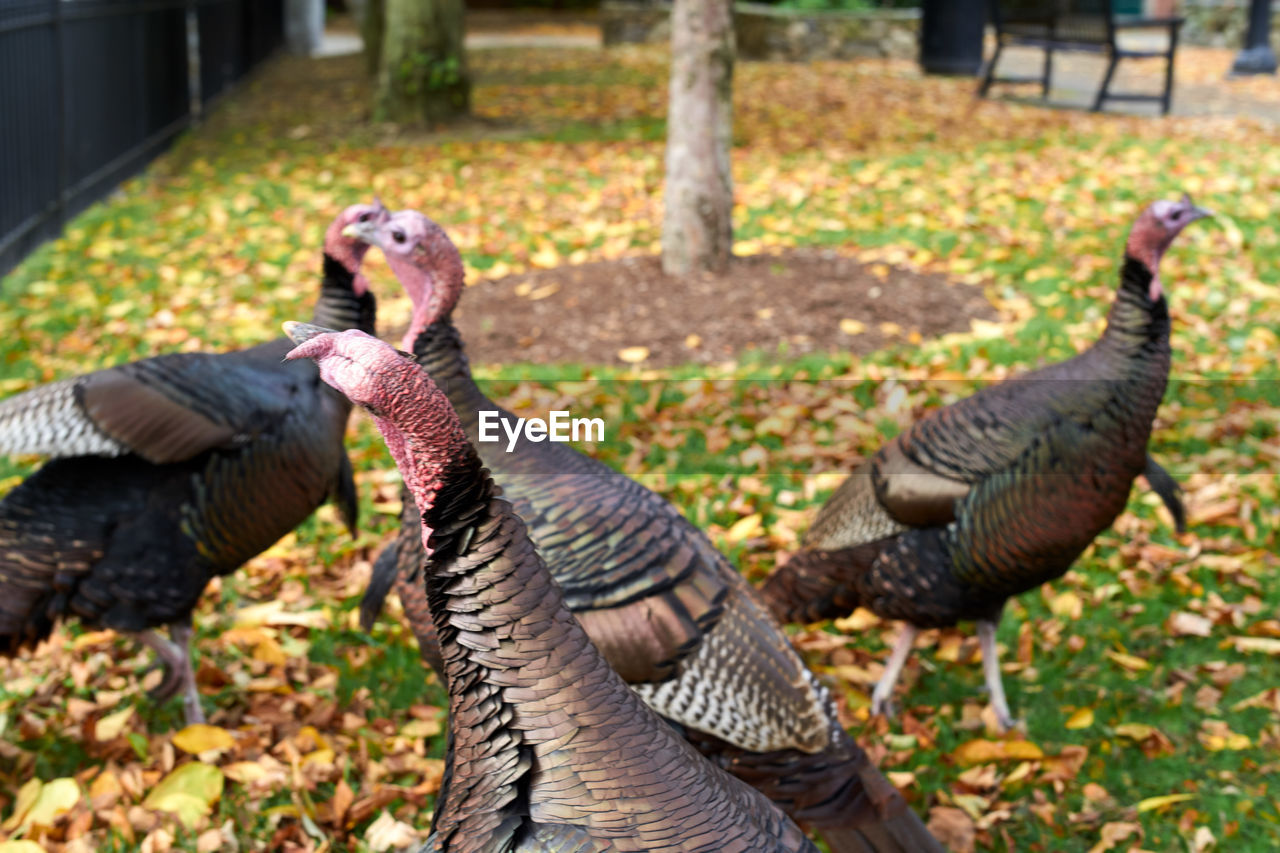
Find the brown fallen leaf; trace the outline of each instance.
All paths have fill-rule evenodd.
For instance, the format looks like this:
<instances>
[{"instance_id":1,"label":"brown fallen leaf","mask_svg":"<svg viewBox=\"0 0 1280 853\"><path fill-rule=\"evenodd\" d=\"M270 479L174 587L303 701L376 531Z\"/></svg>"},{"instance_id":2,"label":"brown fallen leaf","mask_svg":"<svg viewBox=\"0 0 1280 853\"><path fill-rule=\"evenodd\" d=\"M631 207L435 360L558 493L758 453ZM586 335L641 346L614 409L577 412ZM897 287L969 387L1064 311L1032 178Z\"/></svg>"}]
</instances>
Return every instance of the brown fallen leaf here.
<instances>
[{"instance_id":1,"label":"brown fallen leaf","mask_svg":"<svg viewBox=\"0 0 1280 853\"><path fill-rule=\"evenodd\" d=\"M973 819L962 809L950 806L934 806L930 810L927 828L951 853L973 853L976 839L976 829Z\"/></svg>"}]
</instances>

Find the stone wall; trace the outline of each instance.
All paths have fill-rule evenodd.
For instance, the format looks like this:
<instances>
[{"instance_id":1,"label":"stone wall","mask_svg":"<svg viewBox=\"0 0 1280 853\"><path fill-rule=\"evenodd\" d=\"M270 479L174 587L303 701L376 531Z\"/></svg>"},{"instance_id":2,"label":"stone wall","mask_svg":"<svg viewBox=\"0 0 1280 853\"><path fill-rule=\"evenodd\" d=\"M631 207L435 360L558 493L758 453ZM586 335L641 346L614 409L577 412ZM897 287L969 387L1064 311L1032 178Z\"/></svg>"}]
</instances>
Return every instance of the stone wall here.
<instances>
[{"instance_id":1,"label":"stone wall","mask_svg":"<svg viewBox=\"0 0 1280 853\"><path fill-rule=\"evenodd\" d=\"M1248 18L1250 0L1182 0L1179 12L1186 20L1180 35L1181 42L1187 44L1234 48L1238 49L1242 46ZM1280 45L1280 2L1273 0L1272 33L1271 39L1273 46Z\"/></svg>"},{"instance_id":2,"label":"stone wall","mask_svg":"<svg viewBox=\"0 0 1280 853\"><path fill-rule=\"evenodd\" d=\"M840 59L858 56L884 56L912 58L918 53L919 10L913 9L858 12L817 12L782 9L757 3L738 3L733 6L738 58L753 60L790 60ZM600 9L604 45L669 41L670 5L615 2L605 1Z\"/></svg>"}]
</instances>

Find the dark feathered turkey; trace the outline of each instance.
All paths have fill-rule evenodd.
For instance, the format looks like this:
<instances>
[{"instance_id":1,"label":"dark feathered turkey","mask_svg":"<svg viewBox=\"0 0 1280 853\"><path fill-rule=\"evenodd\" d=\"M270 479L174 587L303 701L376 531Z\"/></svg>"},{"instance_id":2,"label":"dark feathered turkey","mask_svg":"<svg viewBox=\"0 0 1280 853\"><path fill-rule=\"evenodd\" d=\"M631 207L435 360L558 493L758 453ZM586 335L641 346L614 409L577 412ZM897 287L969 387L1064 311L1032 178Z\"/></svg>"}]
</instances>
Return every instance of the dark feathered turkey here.
<instances>
[{"instance_id":1,"label":"dark feathered turkey","mask_svg":"<svg viewBox=\"0 0 1280 853\"><path fill-rule=\"evenodd\" d=\"M682 725L709 758L767 793L797 821L815 826L836 850L940 850L902 798L837 722L829 695L810 673L750 587L705 537L659 495L566 445L522 440L511 453L499 444L478 444L485 462L526 524L573 612L608 662L656 712ZM447 394L471 440L476 440L480 410L498 411L504 419L514 417L487 399L474 382L451 313L464 283L461 257L441 228L419 213L404 210L378 228L375 237L415 305L405 344ZM363 609L366 625L371 623L387 590L396 583L426 659L438 668L440 661L419 578L422 554L416 510L407 494L400 538L380 555Z\"/></svg>"},{"instance_id":2,"label":"dark feathered turkey","mask_svg":"<svg viewBox=\"0 0 1280 853\"><path fill-rule=\"evenodd\" d=\"M830 498L803 539L801 551L771 575L762 588L776 616L788 621L809 621L841 615L859 606L907 624L873 697L873 711L887 712L894 683L909 653L917 629L952 625L961 620L976 620L994 709L1003 726L1012 725L996 660L995 627L1006 599L1060 576L1124 508L1134 479L1142 473L1168 504L1180 526L1183 517L1174 481L1147 454L1152 422L1165 389L1170 365L1169 314L1157 271L1160 257L1184 226L1206 214L1185 197L1179 202L1158 201L1145 210L1133 227L1126 248L1119 287L1103 335L1092 347L1074 358L995 385L922 418L855 471Z\"/></svg>"},{"instance_id":3,"label":"dark feathered turkey","mask_svg":"<svg viewBox=\"0 0 1280 853\"><path fill-rule=\"evenodd\" d=\"M313 364L281 362L291 343L283 338L246 350L221 354L189 353L158 356L45 385L0 402L0 452L43 454L53 458L0 501L0 652L11 654L48 636L59 617L75 616L88 624L132 633L157 651L166 673L155 697L165 699L182 689L188 722L203 720L189 655L191 613L210 578L230 572L292 530L327 499L333 498L354 533L357 497L342 439L351 404L321 382ZM322 289L314 319L331 326L374 330L375 300L358 270L367 245L341 233L354 222L386 216L382 208L360 205L347 208L327 230ZM151 629L170 626L168 641Z\"/></svg>"},{"instance_id":4,"label":"dark feathered turkey","mask_svg":"<svg viewBox=\"0 0 1280 853\"><path fill-rule=\"evenodd\" d=\"M289 333L302 343L289 357L314 357L325 380L371 412L421 510L419 533L427 557L419 576L437 633L450 697L448 764L427 849L439 851L674 851L717 853L817 852L799 828L757 791L713 767L646 706L606 662L572 614L510 503L500 498L447 399L410 357L361 332L326 333L311 326L288 324Z\"/></svg>"}]
</instances>

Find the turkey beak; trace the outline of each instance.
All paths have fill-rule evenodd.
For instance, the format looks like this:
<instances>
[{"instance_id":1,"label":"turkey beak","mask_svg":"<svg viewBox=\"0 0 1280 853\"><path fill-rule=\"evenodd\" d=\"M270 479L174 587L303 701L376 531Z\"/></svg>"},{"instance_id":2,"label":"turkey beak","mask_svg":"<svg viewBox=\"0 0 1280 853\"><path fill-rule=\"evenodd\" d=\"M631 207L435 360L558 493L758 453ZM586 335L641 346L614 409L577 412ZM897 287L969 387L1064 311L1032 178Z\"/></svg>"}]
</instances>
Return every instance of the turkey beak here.
<instances>
[{"instance_id":1,"label":"turkey beak","mask_svg":"<svg viewBox=\"0 0 1280 853\"><path fill-rule=\"evenodd\" d=\"M300 345L322 334L335 333L336 330L307 323L292 321L287 321L282 325L286 335L296 344Z\"/></svg>"},{"instance_id":2,"label":"turkey beak","mask_svg":"<svg viewBox=\"0 0 1280 853\"><path fill-rule=\"evenodd\" d=\"M1182 203L1189 211L1189 217L1186 224L1202 218L1211 217L1215 215L1211 210L1197 206L1193 202L1189 195L1185 193L1182 199Z\"/></svg>"},{"instance_id":3,"label":"turkey beak","mask_svg":"<svg viewBox=\"0 0 1280 853\"><path fill-rule=\"evenodd\" d=\"M344 237L357 239L367 244L374 245L378 244L377 236L378 224L376 220L369 220L349 224L343 228L341 233Z\"/></svg>"}]
</instances>

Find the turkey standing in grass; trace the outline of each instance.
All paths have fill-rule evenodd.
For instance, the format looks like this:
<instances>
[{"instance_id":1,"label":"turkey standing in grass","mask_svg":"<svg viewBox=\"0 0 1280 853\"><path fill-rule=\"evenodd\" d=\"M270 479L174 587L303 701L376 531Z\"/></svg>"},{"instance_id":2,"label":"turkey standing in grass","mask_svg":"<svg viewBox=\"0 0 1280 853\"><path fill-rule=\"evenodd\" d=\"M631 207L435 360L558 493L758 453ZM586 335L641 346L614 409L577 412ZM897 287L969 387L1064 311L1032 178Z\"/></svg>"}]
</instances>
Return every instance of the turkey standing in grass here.
<instances>
[{"instance_id":1,"label":"turkey standing in grass","mask_svg":"<svg viewBox=\"0 0 1280 853\"><path fill-rule=\"evenodd\" d=\"M156 651L166 675L152 697L160 702L181 691L187 723L204 720L189 652L192 612L209 579L231 572L301 523L326 499L334 499L348 528L355 531L357 505L351 467L342 442L351 403L322 383L312 363L282 363L291 341L282 338L246 350L221 354L181 353L145 359L42 386L0 402L0 453L44 454L53 458L0 501L0 653L10 654L47 638L59 617L76 616L84 623L130 633ZM387 216L381 204L348 206L326 230L322 291L314 316L320 324L374 330L375 300L359 270L368 245L349 236L351 226ZM167 624L169 640L153 630Z\"/></svg>"},{"instance_id":2,"label":"turkey standing in grass","mask_svg":"<svg viewBox=\"0 0 1280 853\"><path fill-rule=\"evenodd\" d=\"M481 444L483 458L524 521L576 617L607 660L656 712L682 725L695 745L714 761L760 789L799 822L814 826L835 850L940 850L914 813L838 723L827 691L814 679L751 588L705 537L663 498L621 474L561 443L532 443L523 437L511 453L504 444ZM457 249L440 227L416 211L402 211L370 232L413 301L412 319L403 344L444 390L473 442L477 439L479 411L495 411L514 427L514 416L489 401L474 382L451 313L463 288L463 266ZM368 629L391 585L395 583L426 659L439 671L441 662L421 583L422 549L418 513L406 493L400 537L380 555L362 611Z\"/></svg>"},{"instance_id":3,"label":"turkey standing in grass","mask_svg":"<svg viewBox=\"0 0 1280 853\"><path fill-rule=\"evenodd\" d=\"M780 620L807 622L844 615L859 606L906 623L873 696L872 712L888 713L893 689L919 630L975 619L982 648L985 678L1000 725L1013 725L1003 689L995 646L996 626L1006 599L1058 578L1124 508L1134 479L1142 473L1170 507L1181 530L1183 517L1175 483L1146 452L1153 419L1166 387L1171 358L1169 313L1158 270L1161 257L1184 226L1208 214L1185 196L1179 202L1157 201L1141 213L1128 238L1118 291L1100 340L1076 357L984 389L970 397L926 415L856 470L824 505L795 556L771 575L762 590Z\"/></svg>"},{"instance_id":4,"label":"turkey standing in grass","mask_svg":"<svg viewBox=\"0 0 1280 853\"><path fill-rule=\"evenodd\" d=\"M817 852L796 825L758 792L709 764L641 701L609 666L573 616L510 503L501 499L446 397L410 357L359 331L336 333L299 323L285 328L301 344L287 357L316 359L322 378L371 413L420 509L419 532L425 560L418 574L438 637L450 699L448 763L426 849L438 851L672 851L728 853Z\"/></svg>"}]
</instances>

